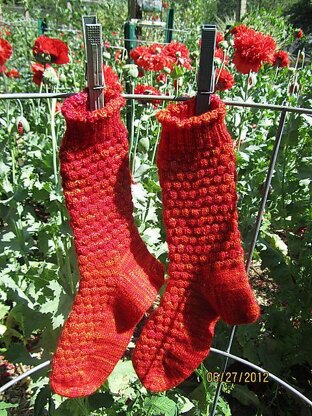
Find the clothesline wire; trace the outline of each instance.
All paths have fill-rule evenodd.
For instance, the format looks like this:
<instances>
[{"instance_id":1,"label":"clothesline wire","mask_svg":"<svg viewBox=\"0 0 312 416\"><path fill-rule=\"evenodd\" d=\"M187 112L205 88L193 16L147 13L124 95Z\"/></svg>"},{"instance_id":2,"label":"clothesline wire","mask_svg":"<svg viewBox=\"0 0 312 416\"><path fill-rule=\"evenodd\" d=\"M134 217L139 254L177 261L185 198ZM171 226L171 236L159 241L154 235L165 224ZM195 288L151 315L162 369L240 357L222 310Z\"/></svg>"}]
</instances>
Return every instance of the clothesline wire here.
<instances>
[{"instance_id":1,"label":"clothesline wire","mask_svg":"<svg viewBox=\"0 0 312 416\"><path fill-rule=\"evenodd\" d=\"M278 111L295 112L303 114L312 114L312 109L309 108L280 105L264 103L260 103L245 101L223 100L224 104L231 106L245 107L263 109L273 110ZM0 95L0 100L5 99L31 99L54 98L67 98L77 93L5 93ZM189 96L157 95L139 94L121 94L125 99L132 100L144 100L148 101L151 100L174 101L187 101L193 98Z\"/></svg>"}]
</instances>

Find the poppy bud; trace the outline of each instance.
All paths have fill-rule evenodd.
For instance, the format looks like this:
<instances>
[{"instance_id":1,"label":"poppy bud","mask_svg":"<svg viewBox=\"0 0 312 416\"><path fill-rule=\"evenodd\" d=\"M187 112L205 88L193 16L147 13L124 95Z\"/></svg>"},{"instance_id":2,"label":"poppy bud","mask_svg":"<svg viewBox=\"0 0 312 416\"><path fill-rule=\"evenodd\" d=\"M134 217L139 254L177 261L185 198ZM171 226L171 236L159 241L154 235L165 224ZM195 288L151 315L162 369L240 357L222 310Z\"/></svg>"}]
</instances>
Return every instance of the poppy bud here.
<instances>
[{"instance_id":1,"label":"poppy bud","mask_svg":"<svg viewBox=\"0 0 312 416\"><path fill-rule=\"evenodd\" d=\"M128 64L124 66L124 68L127 72L128 75L132 78L137 78L139 74L139 71L137 65L133 64Z\"/></svg>"},{"instance_id":2,"label":"poppy bud","mask_svg":"<svg viewBox=\"0 0 312 416\"><path fill-rule=\"evenodd\" d=\"M66 77L65 74L61 74L59 77L60 82L65 82L66 81Z\"/></svg>"},{"instance_id":3,"label":"poppy bud","mask_svg":"<svg viewBox=\"0 0 312 416\"><path fill-rule=\"evenodd\" d=\"M22 135L25 131L25 133L29 132L30 128L29 124L25 117L21 116L19 116L16 121L17 130L20 135Z\"/></svg>"},{"instance_id":4,"label":"poppy bud","mask_svg":"<svg viewBox=\"0 0 312 416\"><path fill-rule=\"evenodd\" d=\"M17 130L20 135L22 135L24 132L24 128L22 122L19 122L17 126Z\"/></svg>"},{"instance_id":5,"label":"poppy bud","mask_svg":"<svg viewBox=\"0 0 312 416\"><path fill-rule=\"evenodd\" d=\"M46 83L53 84L51 85L56 85L58 81L58 76L54 68L52 67L48 67L44 70L43 75L43 81Z\"/></svg>"},{"instance_id":6,"label":"poppy bud","mask_svg":"<svg viewBox=\"0 0 312 416\"><path fill-rule=\"evenodd\" d=\"M299 92L300 88L300 84L298 82L294 82L296 83L291 84L289 88L289 90L291 94Z\"/></svg>"}]
</instances>

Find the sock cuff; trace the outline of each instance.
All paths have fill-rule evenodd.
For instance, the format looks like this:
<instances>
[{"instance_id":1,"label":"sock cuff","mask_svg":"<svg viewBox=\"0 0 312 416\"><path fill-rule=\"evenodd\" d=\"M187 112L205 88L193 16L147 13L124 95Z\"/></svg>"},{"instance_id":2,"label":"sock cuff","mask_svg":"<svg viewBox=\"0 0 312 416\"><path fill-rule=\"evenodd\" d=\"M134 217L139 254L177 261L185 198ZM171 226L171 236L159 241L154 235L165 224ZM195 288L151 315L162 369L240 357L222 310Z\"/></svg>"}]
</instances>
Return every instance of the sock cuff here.
<instances>
[{"instance_id":1,"label":"sock cuff","mask_svg":"<svg viewBox=\"0 0 312 416\"><path fill-rule=\"evenodd\" d=\"M207 112L198 116L195 114L196 110L196 99L195 97L187 101L176 104L171 104L166 108L157 113L157 118L164 128L172 128L184 130L187 129L191 129L202 126L206 126L218 121L224 119L226 112L225 105L217 95L212 95L209 108Z\"/></svg>"},{"instance_id":2,"label":"sock cuff","mask_svg":"<svg viewBox=\"0 0 312 416\"><path fill-rule=\"evenodd\" d=\"M88 90L86 89L66 99L62 107L62 113L66 120L68 126L74 124L75 126L79 125L92 124L101 121L106 121L114 116L125 104L125 100L121 95L122 88L117 75L110 67L104 67L104 76L106 85L104 89L104 107L100 109L92 111L88 110L89 106L89 101Z\"/></svg>"},{"instance_id":3,"label":"sock cuff","mask_svg":"<svg viewBox=\"0 0 312 416\"><path fill-rule=\"evenodd\" d=\"M213 146L219 146L223 144L232 144L232 140L226 128L224 121L226 112L225 105L218 96L212 94L210 107L207 112L199 116L195 115L196 109L196 99L194 98L186 102L175 104L170 104L167 109L161 110L157 115L157 119L162 125L162 136L160 145L160 149L163 148L165 152L176 151L189 151L191 148L196 149L204 149Z\"/></svg>"}]
</instances>

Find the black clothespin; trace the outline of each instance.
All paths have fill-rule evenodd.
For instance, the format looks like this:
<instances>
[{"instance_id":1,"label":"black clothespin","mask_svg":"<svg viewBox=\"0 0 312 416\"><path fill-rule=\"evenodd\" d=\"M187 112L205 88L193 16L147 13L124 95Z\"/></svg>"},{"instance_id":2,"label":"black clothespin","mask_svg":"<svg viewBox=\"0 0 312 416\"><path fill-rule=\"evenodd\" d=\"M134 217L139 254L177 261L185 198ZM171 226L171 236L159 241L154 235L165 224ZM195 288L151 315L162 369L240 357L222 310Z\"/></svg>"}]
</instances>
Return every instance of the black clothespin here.
<instances>
[{"instance_id":1,"label":"black clothespin","mask_svg":"<svg viewBox=\"0 0 312 416\"><path fill-rule=\"evenodd\" d=\"M83 37L84 43L85 67L85 78L87 81L87 49L86 44L87 46L86 37L86 25L89 24L97 24L97 19L96 15L84 15L83 17L82 15L82 19Z\"/></svg>"},{"instance_id":2,"label":"black clothespin","mask_svg":"<svg viewBox=\"0 0 312 416\"><path fill-rule=\"evenodd\" d=\"M86 75L87 83L89 91L89 109L92 111L104 107L104 90L105 84L103 70L103 60L102 37L102 28L100 24L94 23L86 23L89 22L96 22L96 16L83 16L83 29L85 45Z\"/></svg>"},{"instance_id":3,"label":"black clothespin","mask_svg":"<svg viewBox=\"0 0 312 416\"><path fill-rule=\"evenodd\" d=\"M203 25L202 30L201 43L200 58L197 83L198 91L196 101L196 115L200 115L208 111L210 103L210 96L214 91L215 84L214 73L214 56L216 41L217 29L215 25Z\"/></svg>"}]
</instances>

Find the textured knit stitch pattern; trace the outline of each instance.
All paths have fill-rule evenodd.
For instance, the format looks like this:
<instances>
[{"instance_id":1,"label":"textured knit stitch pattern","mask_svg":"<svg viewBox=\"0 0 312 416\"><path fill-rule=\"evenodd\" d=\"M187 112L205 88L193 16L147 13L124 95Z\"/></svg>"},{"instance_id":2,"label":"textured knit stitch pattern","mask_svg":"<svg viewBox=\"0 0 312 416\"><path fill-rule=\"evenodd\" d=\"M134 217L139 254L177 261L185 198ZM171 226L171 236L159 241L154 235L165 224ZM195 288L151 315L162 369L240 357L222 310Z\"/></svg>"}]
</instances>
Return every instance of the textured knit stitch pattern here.
<instances>
[{"instance_id":1,"label":"textured knit stitch pattern","mask_svg":"<svg viewBox=\"0 0 312 416\"><path fill-rule=\"evenodd\" d=\"M136 346L133 356L133 363L138 375L145 387L153 391L164 391L177 385L190 375L207 355L210 348L216 323L220 317L229 324L251 323L259 318L259 308L250 287L244 265L240 233L238 227L235 160L232 140L224 124L225 106L217 96L212 96L209 111L199 116L195 115L195 99L178 105L172 104L158 113L158 119L162 124L162 133L157 156L157 161L160 183L162 191L163 215L169 250L169 278L165 292L158 308L151 316L144 328Z\"/></svg>"},{"instance_id":2,"label":"textured knit stitch pattern","mask_svg":"<svg viewBox=\"0 0 312 416\"><path fill-rule=\"evenodd\" d=\"M62 110L66 120L67 126L60 150L60 168L66 205L68 209L81 278L78 292L75 298L70 315L64 326L52 364L51 385L55 392L66 397L79 397L89 395L101 386L125 351L136 326L155 299L163 281L163 266L149 253L134 224L131 191L131 178L129 168L127 132L120 118L120 108L124 103L116 77L110 69L106 69L105 79L108 86L105 91L105 108L91 112L87 110L87 92L78 93L65 101Z\"/></svg>"}]
</instances>

